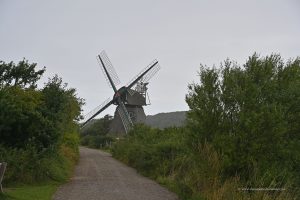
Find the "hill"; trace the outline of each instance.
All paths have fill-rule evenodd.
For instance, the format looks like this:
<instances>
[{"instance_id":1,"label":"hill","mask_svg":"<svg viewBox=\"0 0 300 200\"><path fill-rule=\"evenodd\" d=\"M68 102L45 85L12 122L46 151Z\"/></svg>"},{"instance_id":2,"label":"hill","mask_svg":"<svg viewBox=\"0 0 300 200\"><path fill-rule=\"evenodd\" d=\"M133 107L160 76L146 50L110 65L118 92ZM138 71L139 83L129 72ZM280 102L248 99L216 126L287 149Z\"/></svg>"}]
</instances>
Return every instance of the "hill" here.
<instances>
[{"instance_id":1,"label":"hill","mask_svg":"<svg viewBox=\"0 0 300 200\"><path fill-rule=\"evenodd\" d=\"M184 125L186 117L186 111L176 111L178 112L161 113L154 115L149 115L146 117L146 121L145 124L150 126L153 127L159 128L161 129L174 126L178 127Z\"/></svg>"}]
</instances>

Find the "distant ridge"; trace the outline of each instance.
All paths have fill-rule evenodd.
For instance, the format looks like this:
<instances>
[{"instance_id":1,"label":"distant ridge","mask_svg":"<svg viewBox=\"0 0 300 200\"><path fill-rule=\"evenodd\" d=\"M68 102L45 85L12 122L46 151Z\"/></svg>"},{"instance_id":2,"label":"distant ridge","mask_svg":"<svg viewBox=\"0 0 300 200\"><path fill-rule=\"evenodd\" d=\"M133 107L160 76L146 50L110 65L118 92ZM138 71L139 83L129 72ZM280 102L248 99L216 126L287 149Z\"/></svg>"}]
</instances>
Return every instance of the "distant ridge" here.
<instances>
[{"instance_id":1,"label":"distant ridge","mask_svg":"<svg viewBox=\"0 0 300 200\"><path fill-rule=\"evenodd\" d=\"M186 119L186 115L187 111L175 111L177 112L159 113L154 115L150 115L146 116L146 119L145 124L154 128L165 129L163 128L174 127L179 127L184 125ZM87 129L88 129L94 125L94 124L100 120L101 119L92 119L91 122L86 125L82 130Z\"/></svg>"},{"instance_id":2,"label":"distant ridge","mask_svg":"<svg viewBox=\"0 0 300 200\"><path fill-rule=\"evenodd\" d=\"M159 113L155 115L148 115L146 118L145 124L150 126L153 127L162 129L164 128L171 127L176 126L174 127L179 127L184 125L186 117L186 112L188 111L176 111L178 112L160 113Z\"/></svg>"}]
</instances>

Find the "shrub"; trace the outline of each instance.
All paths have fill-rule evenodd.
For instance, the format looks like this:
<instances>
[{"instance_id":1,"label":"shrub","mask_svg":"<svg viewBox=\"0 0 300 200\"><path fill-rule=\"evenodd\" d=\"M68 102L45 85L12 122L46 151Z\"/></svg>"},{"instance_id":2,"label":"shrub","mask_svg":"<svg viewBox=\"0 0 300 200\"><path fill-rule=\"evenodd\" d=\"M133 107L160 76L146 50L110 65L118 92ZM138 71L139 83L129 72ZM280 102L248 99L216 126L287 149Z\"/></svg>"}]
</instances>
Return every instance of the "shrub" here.
<instances>
[{"instance_id":1,"label":"shrub","mask_svg":"<svg viewBox=\"0 0 300 200\"><path fill-rule=\"evenodd\" d=\"M70 159L55 151L47 151L38 153L35 149L31 147L27 147L26 149L14 149L1 146L0 149L0 160L7 162L7 170L4 177L5 184L20 182L18 183L32 183L38 181L50 180L63 181L68 177L71 165Z\"/></svg>"},{"instance_id":2,"label":"shrub","mask_svg":"<svg viewBox=\"0 0 300 200\"><path fill-rule=\"evenodd\" d=\"M223 165L224 160L223 156L217 152L211 144L205 143L197 146L197 149L192 149L185 139L189 134L186 128L173 128L162 130L152 129L148 127L139 125L132 130L127 137L118 141L113 145L112 152L113 156L120 160L137 169L137 171L156 180L178 194L183 199L199 200L204 199L294 199L297 194L293 194L291 187L285 183L279 187L285 188L287 191L267 192L246 192L238 189L249 186L253 186L253 182L259 188L275 188L279 186L275 184L268 184L265 179L260 179L254 176L249 182L242 181L238 175L230 177L223 177L224 170Z\"/></svg>"},{"instance_id":3,"label":"shrub","mask_svg":"<svg viewBox=\"0 0 300 200\"><path fill-rule=\"evenodd\" d=\"M186 100L191 110L188 112L189 144L195 148L207 141L224 157L223 167L224 171L223 175L230 177L237 174L245 181L249 181L255 172L258 176L265 177L265 183L269 184L277 177L278 182L294 179L299 185L300 176L299 169L300 161L299 157L300 151L296 146L300 146L300 139L299 135L300 127L300 89L300 59L291 60L285 63L279 55L273 55L261 58L254 53L242 67L228 60L221 67L221 69L201 67L199 74L201 83L189 85L189 91Z\"/></svg>"},{"instance_id":4,"label":"shrub","mask_svg":"<svg viewBox=\"0 0 300 200\"><path fill-rule=\"evenodd\" d=\"M67 88L67 84L63 83L61 78L56 75L46 83L42 89L37 89L36 83L40 78L46 69L36 70L36 63L30 64L25 59L16 65L13 62L7 63L0 61L0 161L4 161L8 163L7 170L4 181L12 183L42 181L51 179L61 181L66 179L71 166L75 163L78 158L78 126L77 122L80 117L81 106L83 105L83 100L77 97L75 88Z\"/></svg>"}]
</instances>

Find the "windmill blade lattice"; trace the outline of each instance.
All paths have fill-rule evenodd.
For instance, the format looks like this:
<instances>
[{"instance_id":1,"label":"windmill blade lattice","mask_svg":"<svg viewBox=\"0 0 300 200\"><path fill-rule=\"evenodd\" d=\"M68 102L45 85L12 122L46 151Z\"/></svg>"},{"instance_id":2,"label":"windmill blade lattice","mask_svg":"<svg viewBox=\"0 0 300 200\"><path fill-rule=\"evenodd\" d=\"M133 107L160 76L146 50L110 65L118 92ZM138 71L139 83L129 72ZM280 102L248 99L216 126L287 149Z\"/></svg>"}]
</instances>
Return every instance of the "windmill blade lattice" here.
<instances>
[{"instance_id":1,"label":"windmill blade lattice","mask_svg":"<svg viewBox=\"0 0 300 200\"><path fill-rule=\"evenodd\" d=\"M126 87L130 88L129 89L133 87L137 82L143 80L141 81L146 82L150 80L160 69L160 65L159 65L157 60L155 59L146 67L138 74L128 83L127 83ZM132 95L134 94L134 90L129 90L128 92Z\"/></svg>"},{"instance_id":2,"label":"windmill blade lattice","mask_svg":"<svg viewBox=\"0 0 300 200\"><path fill-rule=\"evenodd\" d=\"M154 67L146 74L139 80L144 83L145 83L149 81L161 68L159 64L156 64L155 67Z\"/></svg>"},{"instance_id":3,"label":"windmill blade lattice","mask_svg":"<svg viewBox=\"0 0 300 200\"><path fill-rule=\"evenodd\" d=\"M114 102L110 99L112 98L109 98L102 103L87 114L85 115L83 120L84 122L82 126L85 126L88 122L99 114L103 111Z\"/></svg>"},{"instance_id":4,"label":"windmill blade lattice","mask_svg":"<svg viewBox=\"0 0 300 200\"><path fill-rule=\"evenodd\" d=\"M122 103L124 102L120 102L119 107L118 105L117 110L119 114L122 121L123 125L125 129L125 132L128 133L130 129L133 125L133 122L132 122L128 112L127 111L127 110L124 104Z\"/></svg>"},{"instance_id":5,"label":"windmill blade lattice","mask_svg":"<svg viewBox=\"0 0 300 200\"><path fill-rule=\"evenodd\" d=\"M98 62L101 67L101 69L109 86L112 87L108 78L105 72L104 68L105 67L111 78L115 86L121 83L121 82L112 64L105 51L102 51L97 58ZM101 58L103 62L104 66L102 64L100 60L100 59ZM100 58L98 57L100 56Z\"/></svg>"}]
</instances>

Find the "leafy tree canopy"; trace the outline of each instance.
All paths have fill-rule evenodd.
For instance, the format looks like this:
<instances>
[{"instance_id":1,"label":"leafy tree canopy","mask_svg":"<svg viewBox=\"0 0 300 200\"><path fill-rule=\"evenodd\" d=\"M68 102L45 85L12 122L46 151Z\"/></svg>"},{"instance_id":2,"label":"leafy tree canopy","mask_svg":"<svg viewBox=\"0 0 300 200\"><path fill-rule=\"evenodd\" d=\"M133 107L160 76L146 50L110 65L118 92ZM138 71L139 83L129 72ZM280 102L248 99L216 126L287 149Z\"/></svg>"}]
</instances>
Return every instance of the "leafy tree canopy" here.
<instances>
[{"instance_id":1,"label":"leafy tree canopy","mask_svg":"<svg viewBox=\"0 0 300 200\"><path fill-rule=\"evenodd\" d=\"M36 82L38 81L45 71L45 66L44 68L40 70L36 70L36 68L37 64L35 63L29 64L27 60L24 59L17 64L17 65L13 62L5 63L4 61L0 61L0 84L2 87L5 86L18 86L22 88L35 88L37 87Z\"/></svg>"},{"instance_id":2,"label":"leafy tree canopy","mask_svg":"<svg viewBox=\"0 0 300 200\"><path fill-rule=\"evenodd\" d=\"M0 60L0 78L1 82L0 93L0 143L7 147L20 148L25 148L29 145L35 147L38 151L51 148L58 147L62 141L65 134L76 133L78 130L78 121L80 118L81 107L83 104L83 100L77 97L75 88L67 88L67 84L63 83L62 79L56 75L45 84L44 88L40 90L36 89L36 83L44 72L45 68L41 70L35 70L36 64L29 64L28 61L23 60L16 65L12 62L7 64Z\"/></svg>"},{"instance_id":3,"label":"leafy tree canopy","mask_svg":"<svg viewBox=\"0 0 300 200\"><path fill-rule=\"evenodd\" d=\"M270 171L275 168L273 174L286 172L294 173L299 169L300 161L300 88L300 58L284 62L282 58L278 55L273 55L265 57L260 57L256 54L253 54L242 67L230 60L225 61L219 69L201 66L199 74L201 83L189 85L189 91L186 100L190 108L188 115L188 125L191 131L190 138L190 143L195 147L202 144L206 141L211 143L221 152L225 159L225 172L227 169L228 174L234 174L236 173L243 174L245 178L254 172L250 170L257 168L264 172L268 169Z\"/></svg>"}]
</instances>

